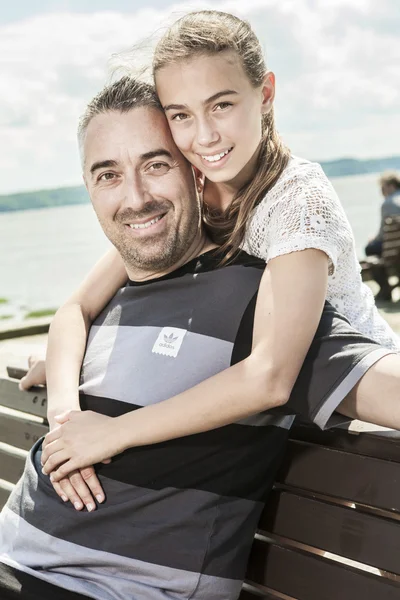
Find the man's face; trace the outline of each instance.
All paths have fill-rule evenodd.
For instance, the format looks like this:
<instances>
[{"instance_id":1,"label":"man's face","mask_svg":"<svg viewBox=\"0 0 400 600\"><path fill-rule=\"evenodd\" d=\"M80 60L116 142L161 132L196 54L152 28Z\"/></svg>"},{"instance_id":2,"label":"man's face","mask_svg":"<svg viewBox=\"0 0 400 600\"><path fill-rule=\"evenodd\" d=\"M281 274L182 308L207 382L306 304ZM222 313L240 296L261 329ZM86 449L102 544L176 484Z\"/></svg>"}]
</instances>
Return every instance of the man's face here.
<instances>
[{"instance_id":1,"label":"man's face","mask_svg":"<svg viewBox=\"0 0 400 600\"><path fill-rule=\"evenodd\" d=\"M191 167L174 144L164 113L154 108L142 107L123 113L112 111L95 116L88 125L84 140L84 178L92 203L104 232L120 253L128 268L149 273L163 271L173 266L185 255L200 234L200 208Z\"/></svg>"},{"instance_id":2,"label":"man's face","mask_svg":"<svg viewBox=\"0 0 400 600\"><path fill-rule=\"evenodd\" d=\"M396 189L394 185L385 183L384 182L381 186L381 190L382 194L385 198L395 193Z\"/></svg>"}]
</instances>

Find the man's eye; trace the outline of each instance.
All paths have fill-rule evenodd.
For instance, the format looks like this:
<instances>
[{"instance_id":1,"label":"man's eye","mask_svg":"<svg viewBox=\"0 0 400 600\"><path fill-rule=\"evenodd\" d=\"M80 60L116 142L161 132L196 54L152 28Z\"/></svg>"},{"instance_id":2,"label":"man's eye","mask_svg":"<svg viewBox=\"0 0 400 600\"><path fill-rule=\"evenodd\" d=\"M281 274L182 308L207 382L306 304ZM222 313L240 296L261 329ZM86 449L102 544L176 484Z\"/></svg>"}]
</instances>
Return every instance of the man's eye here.
<instances>
[{"instance_id":1,"label":"man's eye","mask_svg":"<svg viewBox=\"0 0 400 600\"><path fill-rule=\"evenodd\" d=\"M223 110L229 107L230 106L232 106L232 103L228 102L220 102L222 103L218 103L215 108L217 109L215 110Z\"/></svg>"},{"instance_id":2,"label":"man's eye","mask_svg":"<svg viewBox=\"0 0 400 600\"><path fill-rule=\"evenodd\" d=\"M159 162L158 163L154 163L149 166L147 170L159 173L163 173L169 170L170 167L169 166L167 163Z\"/></svg>"},{"instance_id":3,"label":"man's eye","mask_svg":"<svg viewBox=\"0 0 400 600\"><path fill-rule=\"evenodd\" d=\"M106 172L99 176L99 180L106 181L112 180L115 176L115 174L110 172Z\"/></svg>"},{"instance_id":4,"label":"man's eye","mask_svg":"<svg viewBox=\"0 0 400 600\"><path fill-rule=\"evenodd\" d=\"M184 113L177 113L171 117L171 120L177 121L181 121L186 119L189 117Z\"/></svg>"}]
</instances>

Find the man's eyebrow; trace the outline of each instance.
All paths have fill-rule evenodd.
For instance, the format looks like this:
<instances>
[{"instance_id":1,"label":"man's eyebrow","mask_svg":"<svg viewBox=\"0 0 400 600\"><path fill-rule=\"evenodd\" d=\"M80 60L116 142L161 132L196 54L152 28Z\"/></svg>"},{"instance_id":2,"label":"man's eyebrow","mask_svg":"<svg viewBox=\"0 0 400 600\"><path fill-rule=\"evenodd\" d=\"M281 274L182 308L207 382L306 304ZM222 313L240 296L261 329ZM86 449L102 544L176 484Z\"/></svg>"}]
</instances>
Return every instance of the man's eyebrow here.
<instances>
[{"instance_id":1,"label":"man's eyebrow","mask_svg":"<svg viewBox=\"0 0 400 600\"><path fill-rule=\"evenodd\" d=\"M102 169L100 168L116 167L117 165L117 161L113 160L105 160L101 161L98 161L92 164L91 168L90 169L90 173L92 174L97 170Z\"/></svg>"},{"instance_id":2,"label":"man's eyebrow","mask_svg":"<svg viewBox=\"0 0 400 600\"><path fill-rule=\"evenodd\" d=\"M235 91L227 89L227 90L220 91L203 101L203 104L206 105L211 103L223 96L230 95L236 95L239 93ZM186 105L174 104L170 104L163 107L165 111L170 110L182 110L187 108L187 106Z\"/></svg>"},{"instance_id":3,"label":"man's eyebrow","mask_svg":"<svg viewBox=\"0 0 400 600\"><path fill-rule=\"evenodd\" d=\"M172 154L167 150L163 148L162 148L151 151L150 151L140 155L140 159L143 161L152 159L157 157L158 156L164 156L168 158L173 159Z\"/></svg>"}]
</instances>

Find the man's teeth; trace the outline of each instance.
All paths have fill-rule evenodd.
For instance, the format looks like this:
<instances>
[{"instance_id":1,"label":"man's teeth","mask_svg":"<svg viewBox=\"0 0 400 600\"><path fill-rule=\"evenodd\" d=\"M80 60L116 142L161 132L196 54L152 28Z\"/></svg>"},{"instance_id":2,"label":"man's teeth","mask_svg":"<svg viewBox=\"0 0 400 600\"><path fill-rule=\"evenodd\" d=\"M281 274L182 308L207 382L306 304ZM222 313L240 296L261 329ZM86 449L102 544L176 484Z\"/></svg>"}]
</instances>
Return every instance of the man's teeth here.
<instances>
[{"instance_id":1,"label":"man's teeth","mask_svg":"<svg viewBox=\"0 0 400 600\"><path fill-rule=\"evenodd\" d=\"M223 152L212 156L202 156L203 159L209 162L214 162L219 160L227 154L231 150L227 150Z\"/></svg>"},{"instance_id":2,"label":"man's teeth","mask_svg":"<svg viewBox=\"0 0 400 600\"><path fill-rule=\"evenodd\" d=\"M163 215L160 215L149 221L144 223L138 224L129 224L130 228L135 229L144 229L149 227L157 222L161 219Z\"/></svg>"}]
</instances>

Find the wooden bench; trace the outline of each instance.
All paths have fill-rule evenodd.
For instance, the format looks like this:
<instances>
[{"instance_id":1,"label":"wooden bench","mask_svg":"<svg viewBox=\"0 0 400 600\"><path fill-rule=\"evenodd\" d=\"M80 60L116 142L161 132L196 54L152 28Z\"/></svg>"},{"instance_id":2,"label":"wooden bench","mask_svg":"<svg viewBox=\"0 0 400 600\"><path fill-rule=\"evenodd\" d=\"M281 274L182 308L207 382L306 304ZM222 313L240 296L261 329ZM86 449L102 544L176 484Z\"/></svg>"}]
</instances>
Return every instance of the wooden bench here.
<instances>
[{"instance_id":1,"label":"wooden bench","mask_svg":"<svg viewBox=\"0 0 400 600\"><path fill-rule=\"evenodd\" d=\"M390 286L393 289L400 285L400 216L393 216L385 219L383 234L382 254L381 258L375 257L370 257L360 263L362 271L362 277L363 281L375 280L379 283L382 277L388 279L393 276L397 277L397 283L393 284L391 279Z\"/></svg>"},{"instance_id":2,"label":"wooden bench","mask_svg":"<svg viewBox=\"0 0 400 600\"><path fill-rule=\"evenodd\" d=\"M365 432L355 434L341 428L323 432L314 428L300 425L293 428L285 457L269 500L262 516L251 553L246 580L239 600L400 600L400 440L395 432L364 425ZM26 453L34 442L47 431L46 414L46 391L42 387L28 392L19 392L16 380L9 377L0 379L0 404L3 408L0 416L0 505L4 504L13 486L22 474Z\"/></svg>"}]
</instances>

